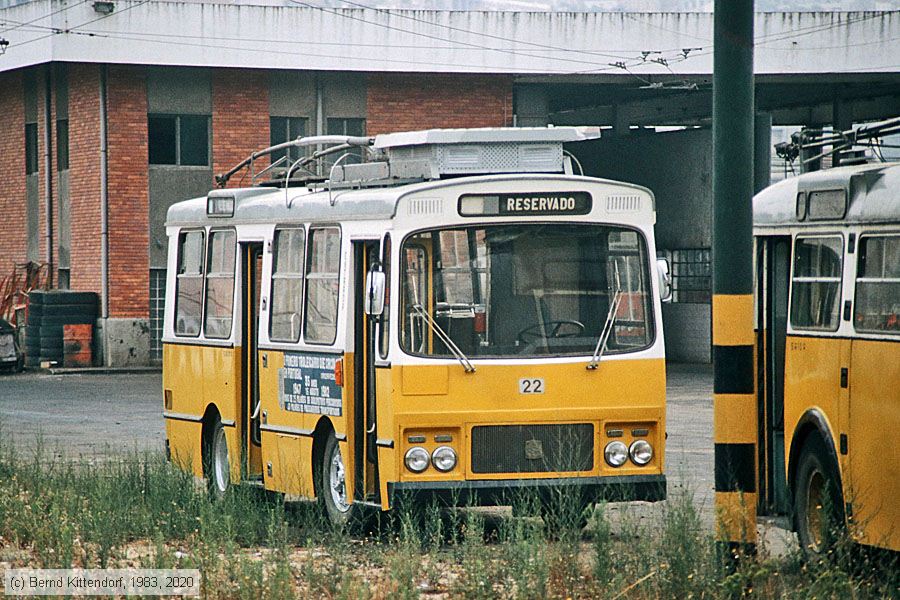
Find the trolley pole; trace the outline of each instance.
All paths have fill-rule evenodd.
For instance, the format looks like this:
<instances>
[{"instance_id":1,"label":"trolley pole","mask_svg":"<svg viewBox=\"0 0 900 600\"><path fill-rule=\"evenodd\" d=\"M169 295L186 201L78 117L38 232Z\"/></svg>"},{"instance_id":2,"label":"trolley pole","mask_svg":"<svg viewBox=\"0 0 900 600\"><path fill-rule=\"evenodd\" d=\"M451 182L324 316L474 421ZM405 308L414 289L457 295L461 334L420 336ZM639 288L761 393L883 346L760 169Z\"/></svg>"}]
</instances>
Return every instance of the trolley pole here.
<instances>
[{"instance_id":1,"label":"trolley pole","mask_svg":"<svg viewBox=\"0 0 900 600\"><path fill-rule=\"evenodd\" d=\"M714 436L715 504L717 515L717 542L733 556L756 550L757 463L757 403L755 393L752 249L752 198L754 189L753 144L754 119L753 46L754 0L714 0L713 138L714 163L712 333L714 373Z\"/></svg>"}]
</instances>

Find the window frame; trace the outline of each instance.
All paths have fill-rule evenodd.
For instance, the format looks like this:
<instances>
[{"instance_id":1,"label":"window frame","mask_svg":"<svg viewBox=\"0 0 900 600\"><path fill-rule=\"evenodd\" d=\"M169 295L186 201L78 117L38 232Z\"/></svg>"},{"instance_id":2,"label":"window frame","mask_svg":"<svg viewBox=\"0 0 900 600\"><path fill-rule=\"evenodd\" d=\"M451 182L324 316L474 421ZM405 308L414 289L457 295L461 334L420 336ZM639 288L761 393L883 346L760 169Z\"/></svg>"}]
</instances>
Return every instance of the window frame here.
<instances>
[{"instance_id":1,"label":"window frame","mask_svg":"<svg viewBox=\"0 0 900 600\"><path fill-rule=\"evenodd\" d=\"M269 341L275 343L297 344L304 339L306 280L306 260L308 249L308 238L307 227L299 225L276 226L272 238L272 260L270 284L270 299L268 311L269 321L268 331ZM297 339L274 337L272 329L274 324L275 304L275 283L277 279L299 279L301 283L300 325L298 328ZM303 258L299 277L279 277L278 268L278 234L282 231L299 231L303 244Z\"/></svg>"},{"instance_id":2,"label":"window frame","mask_svg":"<svg viewBox=\"0 0 900 600\"><path fill-rule=\"evenodd\" d=\"M434 261L434 249L429 250L420 244L410 242L411 238L429 232L438 232L448 229L473 229L512 225L527 226L549 225L554 226L579 226L622 230L635 233L638 239L639 253L644 255L641 264L646 270L646 298L644 306L647 316L646 321L648 329L647 342L644 346L614 351L606 350L602 356L622 356L651 351L656 347L663 322L657 320L657 298L653 281L656 267L655 258L651 256L649 239L645 231L639 227L630 224L588 221L525 221L517 222L492 221L480 222L445 223L441 225L424 227L404 233L398 247L398 311L403 311L406 300L404 291L404 281L407 276L405 251L407 246L422 250ZM485 361L532 360L544 360L558 358L574 360L590 357L590 352L583 353L551 354L538 354L522 356L495 355L471 356L471 360ZM403 333L405 326L402 312L398 312L398 345L402 354L412 357L438 361L455 359L452 355L436 355L425 352L418 352L404 346ZM437 278L432 261L426 271L426 289L429 294L433 294ZM612 252L610 256L620 256Z\"/></svg>"},{"instance_id":3,"label":"window frame","mask_svg":"<svg viewBox=\"0 0 900 600\"><path fill-rule=\"evenodd\" d=\"M343 247L343 233L340 224L311 224L306 233L306 241L304 279L304 286L302 320L302 340L307 344L321 346L335 346L340 320L341 284L341 274ZM335 272L338 285L338 291L335 304L334 334L330 341L314 341L309 339L308 332L308 313L310 269L312 265L312 243L314 232L331 230L337 230L338 238L338 261Z\"/></svg>"},{"instance_id":4,"label":"window frame","mask_svg":"<svg viewBox=\"0 0 900 600\"><path fill-rule=\"evenodd\" d=\"M269 115L270 139L270 145L274 145L295 139L299 136L291 136L292 125L294 121L302 121L303 127L303 132L302 136L308 136L310 117L306 116L295 116ZM288 157L283 166L288 167L296 161L308 155L308 149L296 147L284 149L272 154L270 158L271 163L275 163L283 156ZM279 142L275 140L273 128L273 121L276 119L284 119L284 131L280 132L285 138ZM299 155L296 158L291 155L293 151Z\"/></svg>"},{"instance_id":5,"label":"window frame","mask_svg":"<svg viewBox=\"0 0 900 600\"><path fill-rule=\"evenodd\" d=\"M40 160L38 126L38 122L26 122L24 125L25 159L25 177L39 173ZM28 151L33 148L33 151Z\"/></svg>"},{"instance_id":6,"label":"window frame","mask_svg":"<svg viewBox=\"0 0 900 600\"><path fill-rule=\"evenodd\" d=\"M789 302L787 320L791 331L798 331L812 333L834 333L840 329L842 320L841 308L843 300L844 272L846 264L846 245L843 233L839 232L812 232L795 234L792 239ZM833 282L837 282L838 296L836 300L837 313L836 324L832 327L796 325L794 321L794 301L795 283ZM818 276L803 276L799 281L796 272L798 242L811 239L838 239L840 243L840 250L838 254L841 262L838 270L840 274L837 278L830 277L826 278Z\"/></svg>"},{"instance_id":7,"label":"window frame","mask_svg":"<svg viewBox=\"0 0 900 600\"><path fill-rule=\"evenodd\" d=\"M147 112L148 134L148 166L153 167L179 167L201 169L208 169L212 167L211 120L211 115L205 114L183 113L151 113ZM194 164L184 164L182 161L182 152L181 121L183 117L206 118L206 154L205 163L200 165ZM149 123L151 118L170 118L174 119L175 128L174 135L174 143L175 163L161 162L152 162L150 158L150 146Z\"/></svg>"},{"instance_id":8,"label":"window frame","mask_svg":"<svg viewBox=\"0 0 900 600\"><path fill-rule=\"evenodd\" d=\"M393 247L391 233L387 231L382 238L381 243L381 260L382 270L385 275L385 291L384 298L385 302L382 314L378 321L378 357L382 360L387 360L390 354L391 292L393 287L391 280L392 271L391 267Z\"/></svg>"},{"instance_id":9,"label":"window frame","mask_svg":"<svg viewBox=\"0 0 900 600\"><path fill-rule=\"evenodd\" d=\"M854 332L860 334L867 336L889 336L893 339L894 338L900 337L900 330L880 329L860 329L857 325L855 317L859 297L860 281L862 279L864 283L884 282L893 283L900 283L900 278L870 277L860 278L860 264L863 259L862 249L864 240L875 238L896 238L900 241L900 231L867 231L859 234L856 242L857 253L854 277L853 282L853 314L852 324Z\"/></svg>"},{"instance_id":10,"label":"window frame","mask_svg":"<svg viewBox=\"0 0 900 600\"><path fill-rule=\"evenodd\" d=\"M202 326L201 331L204 338L216 340L229 340L234 332L235 284L237 279L238 249L237 233L235 227L218 227L209 229L206 233L205 245L204 268L203 279L204 277L202 308ZM209 314L208 307L210 271L210 262L212 258L211 247L216 233L231 233L233 237L234 252L231 274L231 317L229 323L229 328L225 336L211 335L207 330L207 321ZM224 274L217 274L215 278L226 278Z\"/></svg>"},{"instance_id":11,"label":"window frame","mask_svg":"<svg viewBox=\"0 0 900 600\"><path fill-rule=\"evenodd\" d=\"M206 256L207 250L206 246L208 238L206 227L193 227L179 230L178 235L178 243L176 260L175 285L175 294L173 314L173 333L176 337L197 339L203 337L204 321L206 274ZM200 246L203 252L200 259L201 269L200 277L202 281L201 289L199 325L196 333L179 333L178 327L179 305L179 292L180 284L183 274L179 272L182 261L182 238L191 233L200 233L202 240Z\"/></svg>"}]
</instances>

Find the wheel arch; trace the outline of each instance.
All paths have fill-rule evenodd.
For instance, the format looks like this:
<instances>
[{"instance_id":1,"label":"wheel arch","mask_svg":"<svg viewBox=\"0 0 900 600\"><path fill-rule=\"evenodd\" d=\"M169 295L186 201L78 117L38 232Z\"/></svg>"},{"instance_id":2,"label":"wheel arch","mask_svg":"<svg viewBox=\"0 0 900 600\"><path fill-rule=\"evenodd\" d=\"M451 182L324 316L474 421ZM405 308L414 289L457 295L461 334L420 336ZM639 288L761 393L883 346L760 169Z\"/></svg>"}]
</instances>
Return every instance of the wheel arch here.
<instances>
[{"instance_id":1,"label":"wheel arch","mask_svg":"<svg viewBox=\"0 0 900 600\"><path fill-rule=\"evenodd\" d=\"M335 429L330 419L323 415L318 421L312 435L313 439L312 455L313 477L313 489L314 497L318 497L319 492L321 469L327 438L335 435Z\"/></svg>"},{"instance_id":2,"label":"wheel arch","mask_svg":"<svg viewBox=\"0 0 900 600\"><path fill-rule=\"evenodd\" d=\"M799 419L792 438L788 462L787 484L789 490L794 493L796 481L797 467L802 450L808 438L812 435L816 435L820 437L828 453L827 459L831 460L836 470L838 489L843 490L841 468L840 463L829 423L824 414L818 408L810 408Z\"/></svg>"},{"instance_id":3,"label":"wheel arch","mask_svg":"<svg viewBox=\"0 0 900 600\"><path fill-rule=\"evenodd\" d=\"M209 403L206 407L201 422L201 454L202 470L204 477L209 476L210 460L210 449L212 441L212 437L213 427L217 419L221 420L221 413L215 403Z\"/></svg>"}]
</instances>

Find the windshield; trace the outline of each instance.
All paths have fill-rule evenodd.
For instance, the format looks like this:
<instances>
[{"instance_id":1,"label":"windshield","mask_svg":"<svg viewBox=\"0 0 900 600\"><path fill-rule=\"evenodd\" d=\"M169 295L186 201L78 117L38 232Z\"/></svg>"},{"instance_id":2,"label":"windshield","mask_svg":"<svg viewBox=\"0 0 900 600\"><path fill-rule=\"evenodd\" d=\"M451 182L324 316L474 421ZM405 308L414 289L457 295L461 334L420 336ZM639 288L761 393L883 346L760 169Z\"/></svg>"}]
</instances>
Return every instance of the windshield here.
<instances>
[{"instance_id":1,"label":"windshield","mask_svg":"<svg viewBox=\"0 0 900 600\"><path fill-rule=\"evenodd\" d=\"M601 334L617 289L621 294L613 328L606 345L605 355L648 347L653 338L646 247L642 236L634 230L611 226L555 224L518 224L463 227L418 232L406 238L401 251L401 347L410 354L446 357L455 356L443 339L445 333L467 357L591 355Z\"/></svg>"}]
</instances>

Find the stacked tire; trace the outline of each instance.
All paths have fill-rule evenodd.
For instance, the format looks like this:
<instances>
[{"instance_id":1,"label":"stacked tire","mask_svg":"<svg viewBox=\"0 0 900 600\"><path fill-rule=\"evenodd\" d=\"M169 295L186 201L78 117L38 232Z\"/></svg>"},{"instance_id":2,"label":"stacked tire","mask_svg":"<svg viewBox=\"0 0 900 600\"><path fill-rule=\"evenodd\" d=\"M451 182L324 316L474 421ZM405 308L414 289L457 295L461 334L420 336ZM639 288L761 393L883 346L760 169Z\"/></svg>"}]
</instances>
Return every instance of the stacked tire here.
<instances>
[{"instance_id":1,"label":"stacked tire","mask_svg":"<svg viewBox=\"0 0 900 600\"><path fill-rule=\"evenodd\" d=\"M29 295L29 306L26 324L26 366L39 366L41 362L50 361L61 365L63 361L63 326L71 324L95 324L98 312L98 296L92 292L52 291L32 291Z\"/></svg>"}]
</instances>

